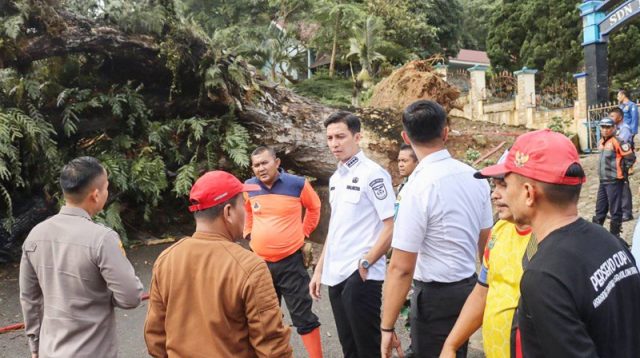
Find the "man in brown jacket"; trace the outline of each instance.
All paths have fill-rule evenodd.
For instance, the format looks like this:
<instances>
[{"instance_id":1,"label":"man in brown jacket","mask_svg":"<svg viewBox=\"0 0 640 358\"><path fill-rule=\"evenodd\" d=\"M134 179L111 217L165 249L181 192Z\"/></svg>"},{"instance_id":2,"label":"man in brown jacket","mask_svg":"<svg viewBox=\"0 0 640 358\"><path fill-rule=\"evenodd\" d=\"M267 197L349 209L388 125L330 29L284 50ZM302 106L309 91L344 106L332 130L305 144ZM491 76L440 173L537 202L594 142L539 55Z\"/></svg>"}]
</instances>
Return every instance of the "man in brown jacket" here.
<instances>
[{"instance_id":1,"label":"man in brown jacket","mask_svg":"<svg viewBox=\"0 0 640 358\"><path fill-rule=\"evenodd\" d=\"M289 342L291 329L284 327L274 287L266 264L259 257L234 242L243 238L244 212L242 192L258 190L258 185L243 184L231 174L221 171L213 171L205 174L197 180L190 192L190 211L195 213L196 231L191 237L186 237L161 253L154 265L148 311L144 329L146 345L152 357L292 357L292 349Z\"/></svg>"},{"instance_id":2,"label":"man in brown jacket","mask_svg":"<svg viewBox=\"0 0 640 358\"><path fill-rule=\"evenodd\" d=\"M91 157L81 157L73 160L63 167L59 179L66 203L58 214L37 225L30 233L24 243L20 271L20 297L25 323L25 330L33 357L117 357L117 349L114 307L129 309L137 307L141 300L143 287L126 257L117 233L109 228L93 222L91 218L102 210L108 196L108 180L106 171L96 159Z\"/></svg>"}]
</instances>

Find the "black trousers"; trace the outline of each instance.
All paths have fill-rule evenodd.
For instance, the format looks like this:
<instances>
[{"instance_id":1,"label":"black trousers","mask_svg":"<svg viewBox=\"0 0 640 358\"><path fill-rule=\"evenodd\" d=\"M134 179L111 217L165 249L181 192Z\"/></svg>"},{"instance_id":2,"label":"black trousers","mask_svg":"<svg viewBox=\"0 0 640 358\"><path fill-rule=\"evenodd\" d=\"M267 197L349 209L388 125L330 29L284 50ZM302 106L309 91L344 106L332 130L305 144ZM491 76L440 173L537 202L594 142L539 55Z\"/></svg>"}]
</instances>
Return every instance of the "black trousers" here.
<instances>
[{"instance_id":1,"label":"black trousers","mask_svg":"<svg viewBox=\"0 0 640 358\"><path fill-rule=\"evenodd\" d=\"M612 183L600 183L597 195L595 218L595 222L602 224L606 218L607 212L610 212L612 223L622 223L622 204L623 180L618 180Z\"/></svg>"},{"instance_id":2,"label":"black trousers","mask_svg":"<svg viewBox=\"0 0 640 358\"><path fill-rule=\"evenodd\" d=\"M382 287L383 281L370 280L362 281L357 269L349 278L337 285L328 287L330 301L343 353L345 358L375 358L380 357L380 348L381 340L380 321Z\"/></svg>"},{"instance_id":3,"label":"black trousers","mask_svg":"<svg viewBox=\"0 0 640 358\"><path fill-rule=\"evenodd\" d=\"M456 282L451 283L423 282L414 280L414 290L411 302L411 345L417 357L423 358L439 357L445 341L453 327L467 298L478 280L475 274L469 278ZM456 352L457 357L467 357L468 341Z\"/></svg>"},{"instance_id":4,"label":"black trousers","mask_svg":"<svg viewBox=\"0 0 640 358\"><path fill-rule=\"evenodd\" d=\"M623 186L622 192L621 203L622 216L625 218L632 218L632 196L628 180L625 180Z\"/></svg>"},{"instance_id":5,"label":"black trousers","mask_svg":"<svg viewBox=\"0 0 640 358\"><path fill-rule=\"evenodd\" d=\"M302 251L298 250L297 252L277 262L266 262L270 271L279 302L284 298L292 320L293 325L296 327L298 334L303 335L308 333L320 325L318 318L312 311L312 299L309 293L309 288L310 279L307 271L304 266Z\"/></svg>"}]
</instances>

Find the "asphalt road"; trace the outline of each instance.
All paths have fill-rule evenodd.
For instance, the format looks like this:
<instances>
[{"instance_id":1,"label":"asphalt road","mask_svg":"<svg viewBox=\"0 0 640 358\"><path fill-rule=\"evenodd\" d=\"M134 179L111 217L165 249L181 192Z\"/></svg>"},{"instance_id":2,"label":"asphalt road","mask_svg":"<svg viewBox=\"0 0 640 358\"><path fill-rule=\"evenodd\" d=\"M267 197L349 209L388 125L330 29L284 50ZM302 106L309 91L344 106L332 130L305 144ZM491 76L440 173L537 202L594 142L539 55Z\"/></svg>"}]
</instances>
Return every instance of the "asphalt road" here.
<instances>
[{"instance_id":1,"label":"asphalt road","mask_svg":"<svg viewBox=\"0 0 640 358\"><path fill-rule=\"evenodd\" d=\"M147 357L143 335L143 326L147 308L147 303L143 302L141 306L132 310L116 310L119 347L119 356L126 358ZM0 267L0 327L22 321L18 292L18 264ZM342 356L341 350L325 286L323 288L323 299L314 303L313 310L320 318L322 325L321 330L324 356L328 358L337 358ZM128 250L128 256L134 266L139 277L147 289L150 282L152 265L158 254L168 245L159 245L147 247L139 247ZM30 357L27 341L23 331L0 334L0 357L12 358L25 357ZM291 340L295 357L307 357L300 338L294 331ZM477 333L472 339L469 357L485 357L479 349L481 345L480 337ZM408 334L402 326L403 322L399 321L396 328L400 335L404 347L408 347ZM290 324L290 320L284 306L285 323ZM215 353L211 353L211 357L215 357Z\"/></svg>"}]
</instances>

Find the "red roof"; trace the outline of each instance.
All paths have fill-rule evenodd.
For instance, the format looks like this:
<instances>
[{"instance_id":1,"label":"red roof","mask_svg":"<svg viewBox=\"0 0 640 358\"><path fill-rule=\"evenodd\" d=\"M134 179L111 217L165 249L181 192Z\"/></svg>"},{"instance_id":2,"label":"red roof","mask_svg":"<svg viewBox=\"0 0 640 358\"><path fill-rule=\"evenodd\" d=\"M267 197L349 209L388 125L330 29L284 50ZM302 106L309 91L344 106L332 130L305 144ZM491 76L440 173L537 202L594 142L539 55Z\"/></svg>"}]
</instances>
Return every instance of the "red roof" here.
<instances>
[{"instance_id":1,"label":"red roof","mask_svg":"<svg viewBox=\"0 0 640 358\"><path fill-rule=\"evenodd\" d=\"M490 65L490 60L488 57L486 52L482 51L463 49L461 49L456 57L452 58L450 56L450 62L468 64Z\"/></svg>"}]
</instances>

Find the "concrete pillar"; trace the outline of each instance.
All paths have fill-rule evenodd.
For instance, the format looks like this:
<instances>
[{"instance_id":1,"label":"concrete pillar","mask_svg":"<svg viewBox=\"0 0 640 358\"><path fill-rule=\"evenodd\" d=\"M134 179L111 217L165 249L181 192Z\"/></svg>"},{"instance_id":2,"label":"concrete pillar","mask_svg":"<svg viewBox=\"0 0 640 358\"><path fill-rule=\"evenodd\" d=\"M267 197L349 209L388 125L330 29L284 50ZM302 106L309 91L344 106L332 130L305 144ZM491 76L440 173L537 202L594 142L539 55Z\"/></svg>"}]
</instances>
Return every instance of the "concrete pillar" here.
<instances>
[{"instance_id":1,"label":"concrete pillar","mask_svg":"<svg viewBox=\"0 0 640 358\"><path fill-rule=\"evenodd\" d=\"M527 110L536 108L535 87L535 75L538 71L534 69L529 69L525 66L519 71L514 72L517 78L517 90L515 103L517 120L519 125L524 125L528 128L534 128L533 119L535 110Z\"/></svg>"},{"instance_id":2,"label":"concrete pillar","mask_svg":"<svg viewBox=\"0 0 640 358\"><path fill-rule=\"evenodd\" d=\"M587 105L592 105L604 102L608 100L608 72L607 43L602 37L600 33L599 23L605 19L606 14L599 9L603 1L585 1L577 7L580 9L583 22L583 46L585 66L585 71L588 75L586 79L587 83Z\"/></svg>"},{"instance_id":3,"label":"concrete pillar","mask_svg":"<svg viewBox=\"0 0 640 358\"><path fill-rule=\"evenodd\" d=\"M435 72L441 75L444 81L447 81L448 69L448 65L443 64L441 63L436 64L434 67Z\"/></svg>"},{"instance_id":4,"label":"concrete pillar","mask_svg":"<svg viewBox=\"0 0 640 358\"><path fill-rule=\"evenodd\" d=\"M588 131L586 126L588 113L588 105L587 94L588 90L587 85L587 74L583 72L573 75L577 82L577 99L574 103L574 129L572 129L578 136L581 150L584 151L588 149Z\"/></svg>"},{"instance_id":5,"label":"concrete pillar","mask_svg":"<svg viewBox=\"0 0 640 358\"><path fill-rule=\"evenodd\" d=\"M470 97L472 109L472 120L478 121L481 120L484 113L483 107L486 94L486 72L488 68L487 66L476 65L468 69L470 73L470 83L471 81Z\"/></svg>"}]
</instances>

